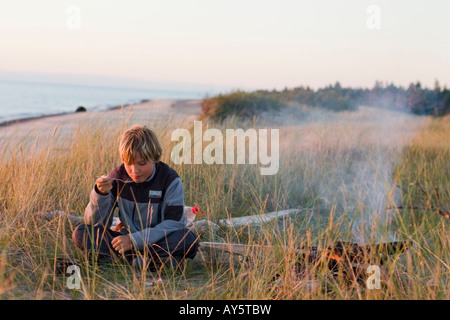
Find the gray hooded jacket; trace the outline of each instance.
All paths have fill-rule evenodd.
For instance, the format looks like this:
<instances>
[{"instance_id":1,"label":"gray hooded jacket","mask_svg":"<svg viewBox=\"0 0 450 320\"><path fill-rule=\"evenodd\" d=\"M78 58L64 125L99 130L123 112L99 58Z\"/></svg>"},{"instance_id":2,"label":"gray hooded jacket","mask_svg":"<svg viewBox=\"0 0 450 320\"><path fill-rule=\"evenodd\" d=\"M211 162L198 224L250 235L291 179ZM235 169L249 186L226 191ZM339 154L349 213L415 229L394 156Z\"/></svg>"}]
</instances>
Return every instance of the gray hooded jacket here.
<instances>
[{"instance_id":1,"label":"gray hooded jacket","mask_svg":"<svg viewBox=\"0 0 450 320\"><path fill-rule=\"evenodd\" d=\"M106 195L101 195L95 184L90 196L90 201L85 211L85 221L87 225L99 224L107 228L111 227L114 211L118 207L120 220L125 227L120 233L129 235L135 247L140 250L147 246L157 242L173 231L181 230L186 227L186 219L184 215L184 196L182 182L176 171L163 162L157 162L149 178L142 183L114 181L112 190ZM123 164L110 173L110 177L120 179L124 181L132 181Z\"/></svg>"}]
</instances>

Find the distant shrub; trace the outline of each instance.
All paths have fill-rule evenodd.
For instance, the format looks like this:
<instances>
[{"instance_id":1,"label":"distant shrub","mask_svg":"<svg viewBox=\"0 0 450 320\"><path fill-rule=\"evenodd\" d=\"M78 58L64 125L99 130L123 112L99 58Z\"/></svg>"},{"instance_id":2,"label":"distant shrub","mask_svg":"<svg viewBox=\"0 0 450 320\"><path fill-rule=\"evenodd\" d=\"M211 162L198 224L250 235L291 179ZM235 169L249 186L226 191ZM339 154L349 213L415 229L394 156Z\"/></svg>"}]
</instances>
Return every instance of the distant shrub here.
<instances>
[{"instance_id":1,"label":"distant shrub","mask_svg":"<svg viewBox=\"0 0 450 320\"><path fill-rule=\"evenodd\" d=\"M330 87L318 90L315 94L312 100L313 106L335 111L353 110L357 110L357 105L356 101L349 96L349 94L339 87L338 88L334 87Z\"/></svg>"},{"instance_id":2,"label":"distant shrub","mask_svg":"<svg viewBox=\"0 0 450 320\"><path fill-rule=\"evenodd\" d=\"M251 92L237 91L229 94L220 94L217 96L203 100L202 107L203 115L211 118L214 120L222 121L229 116L235 116L242 119L249 118L259 114L264 111L278 111L286 105L278 99L273 97L266 93L262 92Z\"/></svg>"}]
</instances>

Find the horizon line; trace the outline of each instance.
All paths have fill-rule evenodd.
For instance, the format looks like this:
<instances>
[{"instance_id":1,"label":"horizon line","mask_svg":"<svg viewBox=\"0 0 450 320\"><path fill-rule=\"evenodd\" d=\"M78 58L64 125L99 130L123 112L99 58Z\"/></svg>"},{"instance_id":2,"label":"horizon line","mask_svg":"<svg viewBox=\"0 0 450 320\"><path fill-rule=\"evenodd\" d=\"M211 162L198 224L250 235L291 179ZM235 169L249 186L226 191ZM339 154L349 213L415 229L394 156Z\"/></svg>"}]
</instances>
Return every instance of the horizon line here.
<instances>
[{"instance_id":1,"label":"horizon line","mask_svg":"<svg viewBox=\"0 0 450 320\"><path fill-rule=\"evenodd\" d=\"M199 83L195 82L144 80L144 79L96 74L76 73L61 73L26 71L18 71L4 70L0 69L0 81L7 81L37 83L74 85L103 87L130 88L146 90L189 92L209 91L215 89L214 91L257 91L261 90L272 91L282 91L286 89L305 88L309 88L315 90L332 87L338 84L343 88L352 89L369 89L373 88L379 83L384 88L392 85L398 88L406 88L412 84L415 85L419 83L422 89L435 89L423 84L420 80L410 81L408 85L397 84L393 81L387 81L375 80L372 87L366 86L341 85L341 80L333 80L321 86L314 86L306 84L290 85L280 85L278 90L275 86L257 87L247 87L235 85L213 84ZM40 76L45 76L51 78L43 79L31 79L18 77L11 79L4 75ZM447 90L447 84L442 84L436 77L435 82L437 82L442 89ZM116 82L122 80L133 82L132 84L124 84ZM95 81L87 84L85 80L92 77ZM66 77L66 79L50 79L53 77ZM178 86L178 88L163 87L165 86ZM151 88L148 86L159 86L159 88ZM99 82L95 82L96 78ZM108 78L106 82L104 80Z\"/></svg>"}]
</instances>

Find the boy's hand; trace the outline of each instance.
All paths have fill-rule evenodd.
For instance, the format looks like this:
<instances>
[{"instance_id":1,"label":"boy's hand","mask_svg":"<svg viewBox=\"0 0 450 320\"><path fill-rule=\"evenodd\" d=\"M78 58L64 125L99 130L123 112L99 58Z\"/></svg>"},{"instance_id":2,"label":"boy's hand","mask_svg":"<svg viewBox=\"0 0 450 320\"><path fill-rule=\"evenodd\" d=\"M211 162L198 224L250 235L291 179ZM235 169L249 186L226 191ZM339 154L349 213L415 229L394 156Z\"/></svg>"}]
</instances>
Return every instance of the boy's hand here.
<instances>
[{"instance_id":1,"label":"boy's hand","mask_svg":"<svg viewBox=\"0 0 450 320\"><path fill-rule=\"evenodd\" d=\"M125 254L123 253L132 249L132 243L131 238L127 235L122 235L115 237L111 242L113 248L121 254Z\"/></svg>"},{"instance_id":2,"label":"boy's hand","mask_svg":"<svg viewBox=\"0 0 450 320\"><path fill-rule=\"evenodd\" d=\"M104 195L108 194L111 189L112 189L112 185L113 179L108 176L104 175L103 175L96 180L96 185L98 190Z\"/></svg>"}]
</instances>

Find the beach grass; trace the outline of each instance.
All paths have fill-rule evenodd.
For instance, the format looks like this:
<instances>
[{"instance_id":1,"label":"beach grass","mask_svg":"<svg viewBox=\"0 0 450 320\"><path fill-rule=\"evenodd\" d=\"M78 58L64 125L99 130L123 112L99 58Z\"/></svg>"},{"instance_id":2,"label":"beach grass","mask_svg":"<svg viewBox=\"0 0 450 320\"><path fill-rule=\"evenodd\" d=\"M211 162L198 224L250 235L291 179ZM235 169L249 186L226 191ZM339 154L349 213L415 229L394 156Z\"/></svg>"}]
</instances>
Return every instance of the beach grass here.
<instances>
[{"instance_id":1,"label":"beach grass","mask_svg":"<svg viewBox=\"0 0 450 320\"><path fill-rule=\"evenodd\" d=\"M269 247L253 258L227 255L218 260L189 260L183 273L170 270L160 273L138 270L120 261L109 264L99 262L77 250L70 239L75 226L69 219L62 217L48 221L40 218L38 212L58 210L82 216L97 176L108 173L119 164L118 141L121 133L135 122L126 117L116 123L96 121L80 124L73 135L60 134L60 128L56 128L51 136L35 139L32 132L28 138L16 143L1 139L0 187L0 296L4 299L450 299L450 222L435 209L450 210L450 170L449 116L436 119L364 107L360 107L358 111L337 113L317 110L298 105L291 105L270 115L264 113L248 120L231 116L216 123L213 119L203 119L203 127L216 128L224 132L227 128L271 128L280 130L280 166L276 175L261 176L260 165L239 164L174 164L170 152L176 142L171 141L171 133L179 124L158 122L144 123L155 130L162 141L164 152L162 160L176 169L183 181L186 205L199 205L206 218L218 224L219 219L249 215L256 215L292 208L311 209L284 221L267 223L257 227L231 228L220 225L220 230L202 233L200 241L233 242L252 245L263 244ZM380 289L368 289L366 283L346 281L343 273L333 278L324 268L312 264L306 266L306 277L300 277L295 273L296 248L303 246L327 246L337 241L359 241L369 243L389 241L411 241L412 247L404 253L388 259L382 269ZM80 289L70 289L68 285L69 274L57 274L55 260L63 256L78 259L82 280ZM193 132L192 123L183 123L183 127Z\"/></svg>"}]
</instances>

